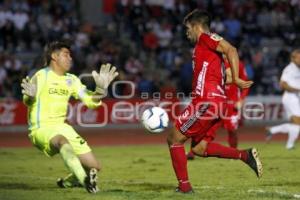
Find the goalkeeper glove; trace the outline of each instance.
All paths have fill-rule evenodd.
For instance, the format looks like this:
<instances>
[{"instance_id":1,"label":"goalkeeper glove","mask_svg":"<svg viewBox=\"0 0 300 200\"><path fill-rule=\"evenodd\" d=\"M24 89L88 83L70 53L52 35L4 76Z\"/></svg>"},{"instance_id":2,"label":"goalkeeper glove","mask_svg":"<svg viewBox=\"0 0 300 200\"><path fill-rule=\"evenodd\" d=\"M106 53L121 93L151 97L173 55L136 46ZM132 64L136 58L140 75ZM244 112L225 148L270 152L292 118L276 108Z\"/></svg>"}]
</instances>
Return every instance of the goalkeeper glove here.
<instances>
[{"instance_id":1,"label":"goalkeeper glove","mask_svg":"<svg viewBox=\"0 0 300 200\"><path fill-rule=\"evenodd\" d=\"M24 79L23 79L21 84L22 90L22 94L26 95L30 97L35 97L36 95L37 89L36 84L32 83L30 83L30 80L28 76Z\"/></svg>"},{"instance_id":2,"label":"goalkeeper glove","mask_svg":"<svg viewBox=\"0 0 300 200\"><path fill-rule=\"evenodd\" d=\"M117 77L119 73L117 72L116 71L116 67L112 66L112 68L110 63L106 63L108 64L102 64L100 70L98 74L96 71L92 71L92 75L95 81L96 85L96 94L100 96L100 98L103 98L107 93L107 89L112 81Z\"/></svg>"}]
</instances>

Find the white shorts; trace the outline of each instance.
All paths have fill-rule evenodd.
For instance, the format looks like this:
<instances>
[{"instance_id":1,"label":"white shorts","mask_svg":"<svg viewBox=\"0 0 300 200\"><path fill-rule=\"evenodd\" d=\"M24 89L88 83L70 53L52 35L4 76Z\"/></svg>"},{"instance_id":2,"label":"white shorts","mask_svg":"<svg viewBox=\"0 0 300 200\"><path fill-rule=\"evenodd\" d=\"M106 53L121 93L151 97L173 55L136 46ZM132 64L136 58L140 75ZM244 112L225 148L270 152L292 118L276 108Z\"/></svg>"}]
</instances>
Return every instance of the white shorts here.
<instances>
[{"instance_id":1,"label":"white shorts","mask_svg":"<svg viewBox=\"0 0 300 200\"><path fill-rule=\"evenodd\" d=\"M292 116L299 116L300 118L300 96L297 96L299 95L293 93L289 93L285 92L283 95L282 100L283 105L288 118L289 120L291 117Z\"/></svg>"}]
</instances>

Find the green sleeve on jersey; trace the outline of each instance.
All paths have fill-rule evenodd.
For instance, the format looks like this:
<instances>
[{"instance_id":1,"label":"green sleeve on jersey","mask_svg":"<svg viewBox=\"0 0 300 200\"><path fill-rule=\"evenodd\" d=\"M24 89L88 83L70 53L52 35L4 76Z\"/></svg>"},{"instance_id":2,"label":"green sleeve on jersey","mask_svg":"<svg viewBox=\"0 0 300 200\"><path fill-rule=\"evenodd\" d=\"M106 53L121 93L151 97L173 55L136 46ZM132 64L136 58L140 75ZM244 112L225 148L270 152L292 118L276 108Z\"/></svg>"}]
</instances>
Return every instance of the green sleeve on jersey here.
<instances>
[{"instance_id":1,"label":"green sleeve on jersey","mask_svg":"<svg viewBox=\"0 0 300 200\"><path fill-rule=\"evenodd\" d=\"M87 87L83 84L81 82L79 78L73 75L74 85L74 89L72 95L75 99L79 99L89 108L96 108L100 106L102 102L101 101L97 102L94 102L92 96L93 98L94 92L91 91L85 88Z\"/></svg>"}]
</instances>

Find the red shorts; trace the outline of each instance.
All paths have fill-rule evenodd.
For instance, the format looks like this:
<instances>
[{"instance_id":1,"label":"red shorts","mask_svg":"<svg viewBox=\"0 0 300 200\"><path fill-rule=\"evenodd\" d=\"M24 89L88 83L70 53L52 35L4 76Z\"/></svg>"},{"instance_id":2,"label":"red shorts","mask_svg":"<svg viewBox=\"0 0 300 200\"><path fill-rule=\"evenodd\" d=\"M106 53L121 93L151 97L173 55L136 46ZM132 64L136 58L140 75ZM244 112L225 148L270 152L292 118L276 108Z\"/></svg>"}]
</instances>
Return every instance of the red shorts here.
<instances>
[{"instance_id":1,"label":"red shorts","mask_svg":"<svg viewBox=\"0 0 300 200\"><path fill-rule=\"evenodd\" d=\"M215 130L220 127L220 119L224 114L226 110L226 104L224 98L218 98L210 99L209 101L205 100L200 100L195 98L192 101L179 116L175 122L175 127L183 134L188 137L195 137L211 141L215 138Z\"/></svg>"},{"instance_id":2,"label":"red shorts","mask_svg":"<svg viewBox=\"0 0 300 200\"><path fill-rule=\"evenodd\" d=\"M216 131L221 127L223 123L222 120L218 120L212 127L210 127L206 134L202 134L194 136L191 137L194 142L197 143L198 143L202 140L204 140L209 143L210 142L211 142L215 139L216 135Z\"/></svg>"},{"instance_id":3,"label":"red shorts","mask_svg":"<svg viewBox=\"0 0 300 200\"><path fill-rule=\"evenodd\" d=\"M227 108L225 118L222 119L224 128L229 131L233 131L237 130L240 122L240 118L238 110L234 107L236 106L232 104L227 104Z\"/></svg>"}]
</instances>

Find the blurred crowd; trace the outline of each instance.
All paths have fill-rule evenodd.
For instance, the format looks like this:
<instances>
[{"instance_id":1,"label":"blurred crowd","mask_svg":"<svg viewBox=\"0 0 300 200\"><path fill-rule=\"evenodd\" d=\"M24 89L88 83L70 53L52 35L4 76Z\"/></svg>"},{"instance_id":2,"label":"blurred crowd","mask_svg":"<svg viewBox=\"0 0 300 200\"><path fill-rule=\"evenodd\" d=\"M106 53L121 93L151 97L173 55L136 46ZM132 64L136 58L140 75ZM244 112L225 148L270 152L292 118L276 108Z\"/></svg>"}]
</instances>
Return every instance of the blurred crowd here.
<instances>
[{"instance_id":1,"label":"blurred crowd","mask_svg":"<svg viewBox=\"0 0 300 200\"><path fill-rule=\"evenodd\" d=\"M192 67L191 56L193 45L189 43L185 36L185 30L182 24L182 20L186 14L195 8L204 9L211 13L213 19L211 25L212 31L218 33L237 47L241 58L244 61L249 78L254 80L255 84L251 89L250 94L280 94L278 83L282 69L289 63L289 52L300 45L300 0L201 0L102 0L103 6L102 10L104 17L98 25L93 25L85 21L80 11L80 4L85 2L78 0L26 0L0 0L0 97L6 97L21 98L20 83L22 78L33 73L43 66L42 52L46 42L58 39L66 39L72 41L72 52L74 64L71 72L77 74L88 73L97 68L103 63L110 62L119 68L120 73L119 80L130 80L135 84L135 95L170 92L174 94L178 92L188 95L191 90ZM118 84L117 94L128 94L131 89L127 84ZM94 84L89 77L84 81L91 89Z\"/></svg>"}]
</instances>

